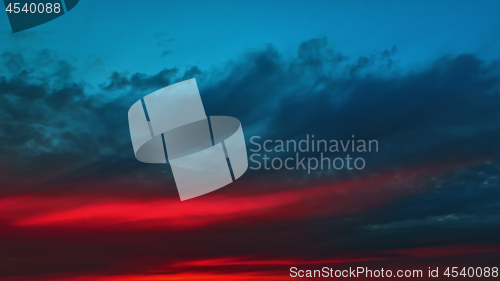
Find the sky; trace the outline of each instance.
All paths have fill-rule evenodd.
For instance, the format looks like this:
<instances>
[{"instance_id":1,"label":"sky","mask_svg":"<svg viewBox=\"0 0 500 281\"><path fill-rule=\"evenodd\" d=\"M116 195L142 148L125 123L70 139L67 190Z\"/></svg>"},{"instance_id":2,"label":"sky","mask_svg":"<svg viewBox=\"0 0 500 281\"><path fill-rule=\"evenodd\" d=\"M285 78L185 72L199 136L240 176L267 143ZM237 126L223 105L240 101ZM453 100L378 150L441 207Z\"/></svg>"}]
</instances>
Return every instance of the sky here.
<instances>
[{"instance_id":1,"label":"sky","mask_svg":"<svg viewBox=\"0 0 500 281\"><path fill-rule=\"evenodd\" d=\"M500 257L500 176L500 70L499 1L82 1L69 13L43 25L13 34L6 14L0 13L0 274L3 280L288 280L291 265L305 269L362 267L400 269L457 266L495 266ZM377 139L379 152L351 154L366 159L365 170L322 171L249 169L238 181L194 200L180 201L169 165L142 164L134 157L126 115L131 105L153 91L190 78L196 79L207 115L227 115L240 119L248 148L252 135L271 140L302 140L308 135L324 140ZM270 152L269 157L287 157L295 154Z\"/></svg>"},{"instance_id":2,"label":"sky","mask_svg":"<svg viewBox=\"0 0 500 281\"><path fill-rule=\"evenodd\" d=\"M375 4L369 1L288 1L214 1L145 1L139 4L135 1L82 1L78 6L78 12L14 36L10 31L6 14L1 16L1 38L9 44L2 44L1 50L37 50L47 48L79 64L100 60L105 64L105 71L134 71L152 74L168 66L186 67L195 65L207 69L217 67L247 51L256 50L272 43L288 57L294 57L297 47L302 41L317 37L327 37L334 47L350 57L366 55L397 45L402 64L411 67L418 67L446 54L472 52L485 59L494 59L500 44L497 38L499 20L496 13L499 4L495 1L404 1L380 1ZM99 81L103 74L92 76L95 69L89 73L79 70L87 82L90 77Z\"/></svg>"}]
</instances>

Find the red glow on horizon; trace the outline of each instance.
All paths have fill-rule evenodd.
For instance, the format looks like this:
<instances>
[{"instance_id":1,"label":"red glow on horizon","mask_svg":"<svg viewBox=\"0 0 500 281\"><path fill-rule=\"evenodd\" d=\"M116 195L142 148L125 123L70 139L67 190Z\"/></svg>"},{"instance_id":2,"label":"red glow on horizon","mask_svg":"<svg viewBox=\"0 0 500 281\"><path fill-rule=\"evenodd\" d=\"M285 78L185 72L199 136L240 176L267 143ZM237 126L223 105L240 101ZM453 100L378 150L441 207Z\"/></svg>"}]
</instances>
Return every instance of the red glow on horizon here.
<instances>
[{"instance_id":1,"label":"red glow on horizon","mask_svg":"<svg viewBox=\"0 0 500 281\"><path fill-rule=\"evenodd\" d=\"M242 195L231 193L223 195L215 193L182 202L175 198L162 198L158 199L144 198L137 199L100 197L94 194L83 194L58 196L38 195L11 196L0 200L0 219L16 226L55 226L70 225L77 228L88 227L92 228L120 224L127 224L127 226L146 227L192 228L221 222L239 220L242 224L254 221L295 220L305 218L347 214L377 207L397 198L417 191L410 186L425 173L413 169L396 175L388 174L332 184L320 185L295 190L269 192L264 194Z\"/></svg>"}]
</instances>

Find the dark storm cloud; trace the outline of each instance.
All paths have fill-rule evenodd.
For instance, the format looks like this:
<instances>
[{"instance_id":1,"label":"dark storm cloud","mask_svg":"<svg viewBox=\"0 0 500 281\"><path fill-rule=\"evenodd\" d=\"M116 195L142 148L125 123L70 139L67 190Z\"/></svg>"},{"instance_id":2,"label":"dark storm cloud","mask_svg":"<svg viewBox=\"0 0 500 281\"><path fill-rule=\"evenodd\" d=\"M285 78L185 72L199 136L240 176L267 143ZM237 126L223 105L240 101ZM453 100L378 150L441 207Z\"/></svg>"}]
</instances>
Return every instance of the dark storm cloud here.
<instances>
[{"instance_id":1,"label":"dark storm cloud","mask_svg":"<svg viewBox=\"0 0 500 281\"><path fill-rule=\"evenodd\" d=\"M498 200L499 184L494 178L498 172L500 129L500 79L498 63L482 61L472 54L443 56L421 71L407 72L397 66L397 49L393 47L373 55L348 60L328 49L323 38L302 43L296 60L286 61L272 46L260 52L248 53L243 59L228 66L228 76L212 85L208 82L201 91L207 113L234 116L241 120L246 132L261 136L263 140L305 139L306 134L315 135L316 139L350 139L352 134L361 139L377 139L380 144L379 153L366 156L368 164L367 171L380 172L417 166L449 164L460 166L475 163L475 169L464 168L471 176L457 176L460 172L434 173L424 184L425 193L419 196L411 196L396 206L379 209L381 213L370 211L369 220L361 214L353 217L351 225L329 220L330 227L324 227L321 232L333 235L345 244L349 237L371 237L373 243L353 240L361 248L377 247L375 240L396 239L402 248L410 241L424 244L429 235L419 240L419 233L411 230L393 230L392 235L380 237L380 232L366 232L357 228L367 223L413 222L416 228L427 223L426 217L458 217L456 224L434 222L431 234L449 238L460 229L464 235L456 240L462 242L492 241L493 235L476 236L475 228L487 233L493 233L497 229L490 223L497 220L500 213ZM474 220L461 220L462 216L472 216L482 214ZM301 176L290 172L283 180ZM331 247L338 249L341 245L333 243ZM334 234L338 227L342 233ZM483 216L494 217L482 220ZM358 248L350 244L347 248Z\"/></svg>"},{"instance_id":2,"label":"dark storm cloud","mask_svg":"<svg viewBox=\"0 0 500 281\"><path fill-rule=\"evenodd\" d=\"M226 77L214 83L199 83L204 86L201 92L207 113L234 116L240 119L246 129L254 134L271 139L303 139L306 134L313 135L318 139L350 139L353 134L360 139L379 139L382 162L398 163L399 167L418 164L428 164L437 161L468 161L472 159L497 158L500 151L498 146L500 113L497 109L500 103L498 65L494 63L487 63L469 54L442 57L422 71L405 74L395 73L386 67L395 61L387 58L397 53L394 47L373 56L344 61L336 58L343 55L332 55L333 51L326 49L324 38L305 42L300 46L298 58L288 62L272 47L245 56L242 61L232 63L228 68ZM380 168L386 163L377 163ZM357 74L353 76L353 68Z\"/></svg>"},{"instance_id":3,"label":"dark storm cloud","mask_svg":"<svg viewBox=\"0 0 500 281\"><path fill-rule=\"evenodd\" d=\"M422 71L405 73L397 65L397 50L395 46L367 56L350 59L334 49L325 37L304 41L298 48L296 59L286 59L272 46L245 54L238 60L230 62L218 70L205 72L194 66L184 71L174 68L167 68L155 74L113 72L99 92L90 94L84 84L73 82L71 74L75 67L44 49L36 61L53 68L38 72L28 67L25 57L14 53L5 53L2 57L13 74L0 76L2 104L0 113L3 117L3 149L12 152L12 146L31 153L72 152L85 154L89 151L111 154L123 149L120 154L133 158L126 148L129 144L128 127L125 117L129 106L143 95L172 83L196 77L208 115L230 115L240 119L246 131L270 139L302 139L307 134L314 134L317 139L349 139L353 134L358 138L379 140L381 153L367 156L376 158L377 164L367 169L380 170L389 165L395 168L438 161L467 161L472 157L483 159L498 156L498 125L500 120L498 86L500 79L499 64L485 62L469 54L442 57Z\"/></svg>"},{"instance_id":4,"label":"dark storm cloud","mask_svg":"<svg viewBox=\"0 0 500 281\"><path fill-rule=\"evenodd\" d=\"M58 59L46 49L42 58L52 58L52 62L42 61L53 67L52 71L37 72L27 67L25 58L15 53L5 53L2 57L14 74L0 76L3 130L13 126L12 130L46 136L45 145L53 141L58 151L65 151L64 146L83 153L92 147L97 151L112 151L117 147L126 147L128 141L127 124L124 119L129 105L144 94L175 82L197 77L208 115L227 115L239 118L246 129L265 138L286 139L304 138L306 134L315 134L316 138L333 139L350 138L352 134L359 138L379 140L382 152L378 158L380 168L390 162L403 166L418 163L424 164L436 161L465 160L473 155L478 158L496 157L499 147L495 146L500 118L497 108L500 102L497 88L500 80L498 64L485 62L469 54L443 57L421 71L404 74L402 69L395 73L397 49L393 47L371 55L353 59L349 59L334 49L324 37L306 41L299 46L296 59L287 60L272 46L243 55L240 60L230 62L218 71L204 72L195 66L183 71L176 68L167 68L155 74L113 72L100 92L89 94L83 84L73 82L71 74L75 68L66 61ZM18 147L27 147L27 139L17 141L14 133L11 143ZM81 145L75 140L85 136L90 136ZM108 93L119 91L118 97L111 98ZM29 150L35 151L38 145L29 145ZM33 124L43 124L35 129ZM44 146L43 152L51 150ZM393 68L386 69L391 63Z\"/></svg>"}]
</instances>

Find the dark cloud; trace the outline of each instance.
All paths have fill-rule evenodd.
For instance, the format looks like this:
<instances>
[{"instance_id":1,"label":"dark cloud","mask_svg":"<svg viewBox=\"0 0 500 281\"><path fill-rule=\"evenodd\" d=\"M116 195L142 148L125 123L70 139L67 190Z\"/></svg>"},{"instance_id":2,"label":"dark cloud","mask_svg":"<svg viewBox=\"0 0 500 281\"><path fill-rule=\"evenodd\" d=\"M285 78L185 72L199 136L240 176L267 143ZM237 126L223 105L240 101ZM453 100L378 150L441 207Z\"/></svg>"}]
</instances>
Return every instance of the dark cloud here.
<instances>
[{"instance_id":1,"label":"dark cloud","mask_svg":"<svg viewBox=\"0 0 500 281\"><path fill-rule=\"evenodd\" d=\"M145 90L163 87L171 83L172 79L176 77L178 73L178 69L174 68L170 69L165 69L161 71L155 75L149 75L141 73L136 73L127 78L126 74L117 72L113 72L109 79L110 79L110 83L107 85L102 85L101 88L108 91L116 90L120 90L125 88L130 87L135 90Z\"/></svg>"},{"instance_id":2,"label":"dark cloud","mask_svg":"<svg viewBox=\"0 0 500 281\"><path fill-rule=\"evenodd\" d=\"M301 43L298 49L297 54L297 58L303 61L315 61L324 62L328 63L328 61L340 62L348 59L348 57L343 55L340 53L335 53L334 49L330 45L326 37L321 38L313 39Z\"/></svg>"},{"instance_id":3,"label":"dark cloud","mask_svg":"<svg viewBox=\"0 0 500 281\"><path fill-rule=\"evenodd\" d=\"M118 72L114 71L110 77L109 76L110 82L107 86L101 86L103 89L108 90L120 90L130 85L130 81L129 80L125 75L126 74L121 74Z\"/></svg>"},{"instance_id":4,"label":"dark cloud","mask_svg":"<svg viewBox=\"0 0 500 281\"><path fill-rule=\"evenodd\" d=\"M112 72L107 84L101 86L101 92L88 94L85 85L73 82L71 74L74 67L64 60L57 60L44 49L44 57L53 57L54 75L46 76L31 70L23 70L15 74L0 77L2 89L2 113L6 127L23 122L18 131L34 131L33 135L44 135L58 147L57 151L65 151L63 143L76 150L78 136L95 135L76 151L86 151L94 144L96 150L111 153L118 147L127 147L129 141L125 116L130 104L148 92L196 76L208 115L228 115L240 118L246 130L265 138L280 139L304 138L307 133L319 139L346 139L354 135L361 139L379 139L381 154L366 156L378 162L367 169L383 170L387 167L400 168L413 165L447 161L468 161L473 156L477 159L495 158L498 153L495 141L498 136L497 126L500 116L497 112L499 71L498 64L484 62L469 54L442 57L423 71L394 75L393 69L387 69L388 59L398 54L395 46L375 54L354 59L349 59L332 48L325 37L306 41L299 46L296 59L286 60L274 47L269 46L262 50L245 54L241 59L229 63L221 69L210 73L204 72L195 66L183 71L176 68L165 69L155 74ZM3 57L5 61L16 61L19 67L24 63L21 55L6 53ZM11 138L16 147L26 147L26 139L19 141ZM28 150L36 150L37 146L30 145ZM43 128L32 125L43 123Z\"/></svg>"},{"instance_id":5,"label":"dark cloud","mask_svg":"<svg viewBox=\"0 0 500 281\"><path fill-rule=\"evenodd\" d=\"M50 107L55 110L60 111L65 107L74 107L77 102L81 101L84 97L84 90L81 86L76 84L77 83L72 83L65 87L53 92L50 96L45 99L46 104Z\"/></svg>"},{"instance_id":6,"label":"dark cloud","mask_svg":"<svg viewBox=\"0 0 500 281\"><path fill-rule=\"evenodd\" d=\"M72 77L72 75L73 71L77 68L74 67L68 62L64 60L60 60L62 61L59 61L55 69L54 75L59 78L58 84L59 83L64 83L70 81Z\"/></svg>"},{"instance_id":7,"label":"dark cloud","mask_svg":"<svg viewBox=\"0 0 500 281\"><path fill-rule=\"evenodd\" d=\"M48 93L47 89L47 85L43 83L37 84L32 84L29 82L30 78L30 74L26 71L22 71L19 75L15 75L8 80L6 77L1 77L0 81L2 89L2 97L6 98L10 97L14 99L21 99L27 101L34 101L46 97Z\"/></svg>"},{"instance_id":8,"label":"dark cloud","mask_svg":"<svg viewBox=\"0 0 500 281\"><path fill-rule=\"evenodd\" d=\"M169 50L165 50L167 51L163 51L161 55L159 56L164 57L165 57L171 54L173 52Z\"/></svg>"},{"instance_id":9,"label":"dark cloud","mask_svg":"<svg viewBox=\"0 0 500 281\"><path fill-rule=\"evenodd\" d=\"M23 56L19 53L5 52L2 56L2 57L4 61L5 65L9 71L13 73L17 73L23 70L26 65L26 63Z\"/></svg>"},{"instance_id":10,"label":"dark cloud","mask_svg":"<svg viewBox=\"0 0 500 281\"><path fill-rule=\"evenodd\" d=\"M387 50L382 51L380 55L383 57L389 57L395 55L397 52L397 47L395 46L393 46L389 49L385 49Z\"/></svg>"}]
</instances>

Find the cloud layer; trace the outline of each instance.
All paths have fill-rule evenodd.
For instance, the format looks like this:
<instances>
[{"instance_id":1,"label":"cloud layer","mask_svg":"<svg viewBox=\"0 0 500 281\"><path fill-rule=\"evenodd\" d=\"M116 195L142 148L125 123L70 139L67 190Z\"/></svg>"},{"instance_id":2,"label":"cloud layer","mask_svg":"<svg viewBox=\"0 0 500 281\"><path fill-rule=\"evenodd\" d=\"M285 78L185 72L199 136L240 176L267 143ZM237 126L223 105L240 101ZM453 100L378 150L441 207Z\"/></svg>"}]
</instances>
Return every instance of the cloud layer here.
<instances>
[{"instance_id":1,"label":"cloud layer","mask_svg":"<svg viewBox=\"0 0 500 281\"><path fill-rule=\"evenodd\" d=\"M417 264L427 267L450 262L460 264L474 260L483 267L498 256L500 209L499 167L500 145L500 63L481 60L472 54L447 55L424 68L409 69L398 66L398 48L394 47L357 58L349 58L331 46L326 38L315 38L301 43L294 58L286 58L273 46L246 53L215 70L204 70L194 66L186 68L166 68L154 74L117 71L111 73L107 82L100 85L90 85L73 76L76 66L46 50L33 57L8 51L2 55L5 68L0 75L0 234L0 260L9 266L0 267L0 276L52 280L85 276L105 280L124 280L147 276L154 278L177 275L202 281L216 275L221 280L286 277L290 265L332 264L407 267ZM367 169L354 173L345 169L334 173L296 171L250 171L238 181L213 193L188 202L180 202L168 165L146 165L135 160L128 130L127 111L131 104L154 90L190 78L197 79L207 115L228 115L240 119L247 140L255 134L265 139L303 139L308 134L320 139L378 139L380 152L366 154Z\"/></svg>"}]
</instances>

